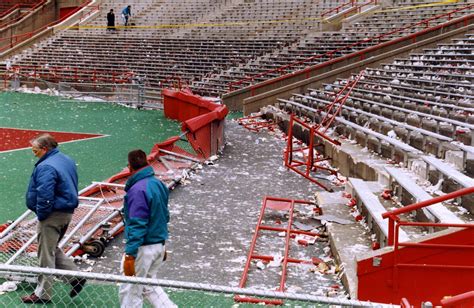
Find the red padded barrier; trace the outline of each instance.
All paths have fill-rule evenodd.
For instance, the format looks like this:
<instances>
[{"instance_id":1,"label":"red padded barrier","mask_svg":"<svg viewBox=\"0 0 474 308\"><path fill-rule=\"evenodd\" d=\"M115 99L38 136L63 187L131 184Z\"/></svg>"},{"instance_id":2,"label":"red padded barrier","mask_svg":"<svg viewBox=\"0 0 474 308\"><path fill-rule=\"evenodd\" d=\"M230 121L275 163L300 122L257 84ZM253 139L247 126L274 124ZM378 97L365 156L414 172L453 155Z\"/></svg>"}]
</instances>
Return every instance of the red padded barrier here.
<instances>
[{"instance_id":1,"label":"red padded barrier","mask_svg":"<svg viewBox=\"0 0 474 308\"><path fill-rule=\"evenodd\" d=\"M163 89L162 91L165 116L169 118L183 122L193 118L210 112L222 106L209 100L205 99L197 95L192 94L189 90L178 91L167 89ZM226 110L224 117L228 112L226 107L224 106Z\"/></svg>"},{"instance_id":2,"label":"red padded barrier","mask_svg":"<svg viewBox=\"0 0 474 308\"><path fill-rule=\"evenodd\" d=\"M407 247L400 249L398 255L391 251L357 261L358 289L358 299L384 303L400 303L401 299L405 298L416 307L420 307L420 303L429 301L438 306L444 297L471 291L474 287L474 228L468 228L424 241L424 244L452 245L452 248L438 247Z\"/></svg>"},{"instance_id":3,"label":"red padded barrier","mask_svg":"<svg viewBox=\"0 0 474 308\"><path fill-rule=\"evenodd\" d=\"M228 111L227 107L213 102L193 94L189 90L183 91L177 91L166 89L162 89L165 116L183 122L181 131L186 132L186 136L189 142L198 155L203 158L208 158L218 152L224 143L224 121Z\"/></svg>"}]
</instances>

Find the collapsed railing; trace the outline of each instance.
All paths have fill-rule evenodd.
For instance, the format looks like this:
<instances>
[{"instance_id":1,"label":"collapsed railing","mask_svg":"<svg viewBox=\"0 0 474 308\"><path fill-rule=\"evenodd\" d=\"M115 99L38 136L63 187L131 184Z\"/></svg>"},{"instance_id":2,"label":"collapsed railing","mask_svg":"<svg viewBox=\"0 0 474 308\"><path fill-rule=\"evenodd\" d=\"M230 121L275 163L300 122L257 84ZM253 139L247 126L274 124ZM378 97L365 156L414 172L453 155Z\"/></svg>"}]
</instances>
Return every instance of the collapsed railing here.
<instances>
[{"instance_id":1,"label":"collapsed railing","mask_svg":"<svg viewBox=\"0 0 474 308\"><path fill-rule=\"evenodd\" d=\"M165 110L170 110L169 104L173 105L171 109L179 105L178 109L185 115L182 135L169 138L162 142L155 144L147 158L156 175L171 189L172 189L188 176L188 172L196 169L198 165L206 159L222 150L223 146L223 135L224 121L228 111L225 106L215 104L188 92L183 94L169 90L167 94L174 97L173 101L165 97ZM59 244L67 256L81 255L87 253L92 256L99 257L104 251L107 244L112 238L123 230L123 224L120 211L122 207L125 193L124 185L131 174L126 167L120 172L103 182L94 182L79 192L80 205L75 212L68 230L64 238ZM34 265L37 261L35 256L37 248L35 241L37 237L36 230L37 219L33 212L28 210L16 220L0 226L0 263L13 264ZM186 148L182 144L186 141L181 138L186 135L190 145Z\"/></svg>"},{"instance_id":2,"label":"collapsed railing","mask_svg":"<svg viewBox=\"0 0 474 308\"><path fill-rule=\"evenodd\" d=\"M319 209L315 203L310 201L279 198L269 196L265 196L263 202L260 214L250 247L242 276L239 285L240 288L244 288L246 285L250 268L252 261L257 260L281 262L282 266L280 282L278 289L279 292L284 292L287 276L288 264L293 263L297 264L301 263L308 264L314 264L313 260L303 260L295 258L290 258L290 239L296 235L301 235L314 239L322 234L318 233L293 229L295 207L300 206L313 207L313 209ZM281 260L275 260L276 257L269 255L260 255L256 253L256 245L261 231L266 231L283 232L285 237L284 253ZM264 219L267 208L274 210L288 212L288 219L286 227L277 227L269 225ZM245 297L240 294L233 297L236 302L277 305L283 305L283 300L265 298Z\"/></svg>"},{"instance_id":3,"label":"collapsed railing","mask_svg":"<svg viewBox=\"0 0 474 308\"><path fill-rule=\"evenodd\" d=\"M342 108L352 91L363 75L366 71L361 71L358 75L353 78L349 79L342 89L333 94L335 100L327 106L324 110L317 110L322 117L318 124L311 125L299 119L291 112L288 131L287 146L284 155L285 166L326 190L331 192L332 189L321 183L318 176L312 174L319 170L325 171L337 177L337 171L326 166L321 165L322 162L330 160L330 158L324 156L315 149L323 144L315 144L316 137L327 141L337 146L342 145L339 141L335 139L327 133L336 118L340 115ZM307 146L295 147L293 138L295 125L298 125L308 132L308 136L306 139ZM295 158L295 154L298 154L302 159ZM304 136L295 136L301 138Z\"/></svg>"}]
</instances>

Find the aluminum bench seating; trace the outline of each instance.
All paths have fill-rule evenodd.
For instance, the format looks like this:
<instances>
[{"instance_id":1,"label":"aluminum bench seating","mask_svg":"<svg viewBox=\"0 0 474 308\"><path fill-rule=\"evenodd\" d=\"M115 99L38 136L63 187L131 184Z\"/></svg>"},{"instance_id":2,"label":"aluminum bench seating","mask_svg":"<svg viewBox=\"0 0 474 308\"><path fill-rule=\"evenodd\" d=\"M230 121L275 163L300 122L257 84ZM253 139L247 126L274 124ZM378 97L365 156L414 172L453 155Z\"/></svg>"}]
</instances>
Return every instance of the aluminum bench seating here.
<instances>
[{"instance_id":1,"label":"aluminum bench seating","mask_svg":"<svg viewBox=\"0 0 474 308\"><path fill-rule=\"evenodd\" d=\"M469 96L425 89L415 89L411 87L391 84L387 82L387 80L379 78L381 79L366 81L368 80L359 81L359 86L358 91L363 91L359 88L371 89L371 92L392 97L397 97L404 101L415 98L423 101L424 106L428 105L434 107L429 110L430 114L440 115L437 112L446 111L446 115L450 116L450 111L455 111L469 113L474 113L474 96ZM447 103L442 102L441 97L452 98L453 101L458 101L467 98L473 100L472 107L466 107L455 104L451 101Z\"/></svg>"},{"instance_id":2,"label":"aluminum bench seating","mask_svg":"<svg viewBox=\"0 0 474 308\"><path fill-rule=\"evenodd\" d=\"M384 167L390 177L392 185L393 186L397 184L399 185L412 196L413 202L420 202L432 199L434 197L429 194L413 180L413 175L402 172L400 168L388 167ZM423 209L424 215L429 220L433 222L460 224L465 222L458 217L451 211L442 204L438 203L430 206L425 209ZM399 199L403 199L401 196L401 191L397 190Z\"/></svg>"},{"instance_id":3,"label":"aluminum bench seating","mask_svg":"<svg viewBox=\"0 0 474 308\"><path fill-rule=\"evenodd\" d=\"M351 193L357 201L357 206L360 212L366 215L366 221L369 227L376 236L377 237L377 241L382 247L386 246L387 242L389 226L388 225L388 219L383 219L382 214L388 211L386 210L377 197L363 180L355 178L349 178L348 181L351 188ZM399 229L399 242L405 242L410 240L410 239L406 232L402 229Z\"/></svg>"},{"instance_id":4,"label":"aluminum bench seating","mask_svg":"<svg viewBox=\"0 0 474 308\"><path fill-rule=\"evenodd\" d=\"M399 111L400 113L396 115L404 114L406 119L409 119L409 116L415 115L420 118L418 123L422 124L422 118L428 118L435 121L433 124L435 125L433 132L448 135L447 137L455 138L456 131L452 131L450 136L442 127L442 124L447 123L453 126L458 127L462 127L468 129L472 132L474 132L474 125L459 121L437 116L424 113L417 111L399 107L366 99L355 97L352 92L349 96L354 102L364 103L368 103L372 105L377 105L383 110L382 108L386 108L387 112L389 110L393 111L389 114L394 114L394 111ZM328 95L332 93L324 91L319 91L327 94ZM317 92L317 90L309 89L309 90ZM473 138L472 136L469 138L470 142ZM411 121L405 121L409 123Z\"/></svg>"},{"instance_id":5,"label":"aluminum bench seating","mask_svg":"<svg viewBox=\"0 0 474 308\"><path fill-rule=\"evenodd\" d=\"M376 69L367 69L367 75L386 76L390 76L394 78L400 79L402 81L410 80L415 81L419 81L455 87L457 88L461 86L465 89L469 90L474 89L474 86L468 81L464 79L466 77L473 78L467 75L463 75L459 76L461 80L453 80L453 78L447 78L441 79L440 75L443 77L452 77L447 73L445 74L423 74L423 72L414 74L414 73L409 71L399 72L395 72L381 68ZM462 82L461 84L458 82Z\"/></svg>"},{"instance_id":6,"label":"aluminum bench seating","mask_svg":"<svg viewBox=\"0 0 474 308\"><path fill-rule=\"evenodd\" d=\"M368 128L364 127L340 117L335 118L336 125L344 130L343 134L355 139L355 132L359 132L367 135L368 138L373 138L377 140L377 148L373 150L380 154L386 155L389 159L407 164L410 157L414 157L422 154L421 151L401 141L376 132ZM319 110L291 100L277 98L277 103L278 107L283 110L289 110L297 114L311 116L319 114L325 115L325 113ZM382 142L390 146L389 153L382 153Z\"/></svg>"},{"instance_id":7,"label":"aluminum bench seating","mask_svg":"<svg viewBox=\"0 0 474 308\"><path fill-rule=\"evenodd\" d=\"M409 87L431 90L436 92L439 90L445 93L454 94L465 94L462 92L458 92L459 84L446 81L438 80L431 80L415 78L407 77L400 80L398 84ZM383 79L390 84L393 84L394 79L398 79L397 76L388 75L382 75L388 72L383 72L377 71L381 75L368 75L364 76L365 80L373 80L377 81ZM474 93L465 93L468 95L474 94ZM463 84L463 88L466 89L464 85Z\"/></svg>"},{"instance_id":8,"label":"aluminum bench seating","mask_svg":"<svg viewBox=\"0 0 474 308\"><path fill-rule=\"evenodd\" d=\"M396 105L404 108L405 102L410 107L414 107L415 110L418 111L429 114L433 114L436 110L427 106L427 105L445 108L448 109L457 109L457 111L468 113L474 113L474 108L466 107L458 107L452 104L441 103L435 102L427 98L420 99L422 98L409 97L402 95L391 94L394 92L383 92L371 89L369 90L359 88L355 88L354 91L364 94L363 97L378 95L385 98L383 102L391 103L395 105L392 100L397 100L402 104ZM414 106L410 103L415 103Z\"/></svg>"},{"instance_id":9,"label":"aluminum bench seating","mask_svg":"<svg viewBox=\"0 0 474 308\"><path fill-rule=\"evenodd\" d=\"M431 156L426 155L421 157L426 164L434 168L440 172L444 178L450 179L457 183L463 188L474 187L474 179L460 172L448 164L436 158ZM428 178L428 173L425 177Z\"/></svg>"},{"instance_id":10,"label":"aluminum bench seating","mask_svg":"<svg viewBox=\"0 0 474 308\"><path fill-rule=\"evenodd\" d=\"M453 139L427 130L410 125L406 123L400 122L374 114L362 110L347 106L343 106L343 110L347 110L355 113L359 115L363 115L367 117L367 119L375 119L381 122L389 123L395 127L407 129L408 133L405 139L410 140L412 134L416 133L421 134L426 137L430 137L436 140L438 142L434 142L434 155L440 155L442 143L448 143L454 140ZM296 100L296 98L300 98L304 100L308 100L319 103L324 109L324 106L329 105L332 101L327 101L308 95L294 94L292 99L301 103L301 100ZM426 147L426 138L423 143L418 149L425 152L429 152ZM370 128L383 134L384 132L375 129L372 127ZM342 115L347 120L351 120L346 117L343 112ZM362 122L357 124L363 124Z\"/></svg>"}]
</instances>

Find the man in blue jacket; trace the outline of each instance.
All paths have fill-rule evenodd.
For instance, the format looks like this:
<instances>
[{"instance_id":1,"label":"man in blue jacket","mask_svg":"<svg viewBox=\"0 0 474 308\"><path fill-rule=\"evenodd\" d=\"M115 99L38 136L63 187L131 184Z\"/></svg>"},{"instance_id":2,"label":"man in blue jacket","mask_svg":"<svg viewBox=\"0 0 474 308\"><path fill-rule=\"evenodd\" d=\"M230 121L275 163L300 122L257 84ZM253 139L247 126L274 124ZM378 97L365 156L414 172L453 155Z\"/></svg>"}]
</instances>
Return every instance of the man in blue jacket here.
<instances>
[{"instance_id":1,"label":"man in blue jacket","mask_svg":"<svg viewBox=\"0 0 474 308\"><path fill-rule=\"evenodd\" d=\"M149 278L157 278L158 270L160 266L166 258L165 242L168 238L168 226L169 218L168 201L169 191L166 185L155 177L153 168L148 165L146 154L141 150L134 150L128 153L129 168L131 172L131 176L128 180L125 187L126 194L123 207L126 239L125 252L122 267L125 276L135 276ZM153 307L176 307L161 287L154 287L137 284L122 284L119 291L121 307L131 308L143 306L143 295Z\"/></svg>"},{"instance_id":2,"label":"man in blue jacket","mask_svg":"<svg viewBox=\"0 0 474 308\"><path fill-rule=\"evenodd\" d=\"M73 261L65 256L62 250L56 246L65 234L75 209L78 205L78 176L75 162L57 149L58 143L50 134L42 134L31 141L32 149L35 156L39 158L33 170L26 195L26 204L29 209L36 213L38 219L37 232L39 267L73 270L78 270ZM53 281L51 277L39 275L36 290L30 295L21 298L24 303L47 303L51 301ZM81 291L86 281L83 279L69 278L65 281L73 286L69 296L74 297Z\"/></svg>"},{"instance_id":3,"label":"man in blue jacket","mask_svg":"<svg viewBox=\"0 0 474 308\"><path fill-rule=\"evenodd\" d=\"M122 18L124 22L124 26L129 26L129 18L130 18L132 14L131 13L131 5L129 5L123 9L122 12Z\"/></svg>"}]
</instances>

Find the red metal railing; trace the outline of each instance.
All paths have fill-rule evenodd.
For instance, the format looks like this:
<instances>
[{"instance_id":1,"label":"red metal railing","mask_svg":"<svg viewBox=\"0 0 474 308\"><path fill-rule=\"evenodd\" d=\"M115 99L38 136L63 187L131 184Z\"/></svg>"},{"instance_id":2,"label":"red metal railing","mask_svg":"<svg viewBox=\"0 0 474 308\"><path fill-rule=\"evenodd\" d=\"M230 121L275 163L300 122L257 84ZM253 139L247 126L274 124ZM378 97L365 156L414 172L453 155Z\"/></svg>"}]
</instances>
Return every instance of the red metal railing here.
<instances>
[{"instance_id":1,"label":"red metal railing","mask_svg":"<svg viewBox=\"0 0 474 308\"><path fill-rule=\"evenodd\" d=\"M395 244L395 247L402 246L407 246L428 245L430 244L416 243L398 243L398 231L401 225L408 226L440 227L474 228L474 224L457 224L435 223L411 222L401 221L398 215L414 211L428 206L474 193L474 186L469 188L466 188L441 196L428 200L413 204L382 214L383 219L389 219L389 228L388 232L387 245L391 246Z\"/></svg>"},{"instance_id":2,"label":"red metal railing","mask_svg":"<svg viewBox=\"0 0 474 308\"><path fill-rule=\"evenodd\" d=\"M465 273L473 273L474 267L470 258L462 258L459 260L466 261L459 264L451 264L444 262L441 264L427 260L412 263L402 260L407 260L402 256L401 247L420 249L441 249L447 251L453 251L472 252L474 249L472 242L462 243L448 243L419 241L405 242L400 243L398 237L400 227L446 228L458 228L464 230L474 230L474 224L450 223L415 222L401 221L399 215L424 208L425 207L445 201L472 194L474 193L474 186L469 188L465 188L445 195L421 202L410 205L382 214L382 218L389 218L389 234L387 239L388 245L393 245L393 281L400 283L404 283L398 279L399 275L399 271L403 268L414 271L418 269L422 269L427 271L442 270L444 272L448 270L454 273L460 272ZM458 300L463 303L467 302L474 303L473 293L465 297L461 296ZM402 299L401 307L411 307L407 299ZM472 305L455 305L450 307L472 307ZM472 283L472 278L468 280ZM395 289L401 286L395 286Z\"/></svg>"},{"instance_id":3,"label":"red metal railing","mask_svg":"<svg viewBox=\"0 0 474 308\"><path fill-rule=\"evenodd\" d=\"M9 10L0 16L1 17L2 17L13 12L18 9L27 8L28 8L28 11L19 13L19 16L13 19L0 23L0 29L3 28L7 27L19 21L29 14L33 11L45 4L46 2L47 1L43 0L33 4L18 4L14 6Z\"/></svg>"},{"instance_id":4,"label":"red metal railing","mask_svg":"<svg viewBox=\"0 0 474 308\"><path fill-rule=\"evenodd\" d=\"M303 234L309 236L316 237L321 235L317 233L293 229L293 216L296 205L314 206L314 203L310 201L279 198L269 196L265 196L263 202L255 231L253 235L249 251L242 275L239 285L240 289L246 287L249 271L253 260L273 261L274 257L270 255L260 255L255 253L260 231L266 231L285 232L285 247L281 262L282 269L281 270L280 284L277 291L284 293L287 274L288 263L296 263L313 264L313 260L305 260L290 258L290 244L291 237L297 234ZM266 224L265 214L267 208L273 209L272 204L276 206L282 206L281 211L287 211L288 219L286 227L276 227ZM234 300L237 302L274 305L282 305L284 301L277 299L270 299L246 297L235 294Z\"/></svg>"},{"instance_id":5,"label":"red metal railing","mask_svg":"<svg viewBox=\"0 0 474 308\"><path fill-rule=\"evenodd\" d=\"M321 14L321 17L326 17L324 16L330 15L337 14L342 11L348 7L352 8L346 13L350 13L357 9L359 13L361 8L371 4L377 4L377 0L370 0L367 2L359 5L357 4L357 0L350 0L350 2L345 3L326 11Z\"/></svg>"},{"instance_id":6,"label":"red metal railing","mask_svg":"<svg viewBox=\"0 0 474 308\"><path fill-rule=\"evenodd\" d=\"M0 48L0 52L4 52L4 51L9 49L28 39L50 27L60 23L79 11L86 8L91 10L86 14L89 15L100 10L100 6L87 6L92 1L88 0L87 3L83 4L59 19L48 24L34 31L12 36L6 38L0 39L0 45L2 45L2 42L10 40L10 42L4 46Z\"/></svg>"},{"instance_id":7,"label":"red metal railing","mask_svg":"<svg viewBox=\"0 0 474 308\"><path fill-rule=\"evenodd\" d=\"M120 72L98 69L86 69L63 67L25 66L12 66L4 75L4 83L18 76L22 76L34 79L41 79L53 82L66 81L100 83L98 82L107 83L129 83L134 76L134 72Z\"/></svg>"},{"instance_id":8,"label":"red metal railing","mask_svg":"<svg viewBox=\"0 0 474 308\"><path fill-rule=\"evenodd\" d=\"M15 4L8 9L2 12L0 12L0 18L4 18L3 17L8 15L19 9L24 8L31 8L37 4ZM45 1L40 1L43 2Z\"/></svg>"},{"instance_id":9,"label":"red metal railing","mask_svg":"<svg viewBox=\"0 0 474 308\"><path fill-rule=\"evenodd\" d=\"M172 76L174 77L168 77L159 81L159 83L160 87L171 86L175 89L179 90L189 88L189 85L185 79L184 81L181 77L177 76Z\"/></svg>"},{"instance_id":10,"label":"red metal railing","mask_svg":"<svg viewBox=\"0 0 474 308\"><path fill-rule=\"evenodd\" d=\"M246 77L228 84L229 92L233 91L235 87L239 87L246 82L254 83L255 79L264 77L274 73L285 74L279 77L251 86L252 92L261 87L278 82L284 79L301 75L305 75L305 78L310 78L310 72L335 63L356 57L364 58L364 54L378 48L398 43L405 40L415 40L417 36L424 34L429 31L433 31L453 23L452 16L456 13L474 8L474 3L458 9L423 20L414 24L391 31L386 33L362 40L358 42L341 47L323 54L310 57L303 60L293 62L274 69L268 70L258 74ZM286 69L292 68L314 60L323 58L328 57L329 59L322 63L318 64L306 69L291 73L286 73ZM403 37L382 43L383 39L391 35L411 29L419 26L425 26L425 29ZM369 43L370 42L378 42L378 44L347 55L335 58L337 53L346 50L350 50L358 46ZM430 22L446 17L451 21L429 28ZM474 13L463 17L466 21L474 18Z\"/></svg>"},{"instance_id":11,"label":"red metal railing","mask_svg":"<svg viewBox=\"0 0 474 308\"><path fill-rule=\"evenodd\" d=\"M474 291L470 291L465 293L454 296L447 298L441 300L441 305L446 308L474 307Z\"/></svg>"}]
</instances>

